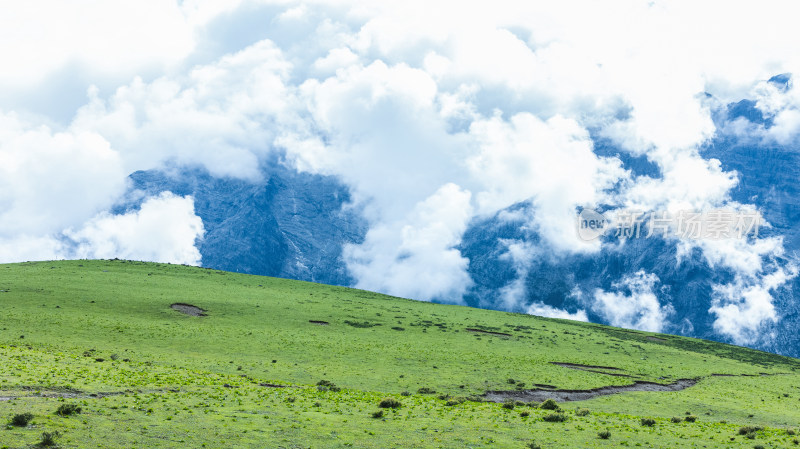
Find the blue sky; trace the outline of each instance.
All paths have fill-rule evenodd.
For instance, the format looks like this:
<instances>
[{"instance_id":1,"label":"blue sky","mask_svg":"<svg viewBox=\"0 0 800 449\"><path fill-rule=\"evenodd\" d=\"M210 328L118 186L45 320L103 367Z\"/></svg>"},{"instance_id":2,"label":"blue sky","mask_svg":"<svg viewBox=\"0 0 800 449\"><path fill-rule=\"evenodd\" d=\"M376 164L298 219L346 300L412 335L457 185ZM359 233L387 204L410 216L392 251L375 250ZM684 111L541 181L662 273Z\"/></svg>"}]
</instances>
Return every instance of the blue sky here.
<instances>
[{"instance_id":1,"label":"blue sky","mask_svg":"<svg viewBox=\"0 0 800 449\"><path fill-rule=\"evenodd\" d=\"M4 5L0 31L0 261L86 257L117 257L197 264L202 260L195 243L205 231L190 198L167 194L145 199L141 210L121 215L110 214L111 207L130 196L127 176L134 171L181 165L203 166L216 176L260 181L259 163L277 153L295 170L335 176L350 187L370 226L364 244L349 246L344 257L359 287L420 299L461 297L470 284L466 260L456 248L471 220L495 214L520 201L531 201L536 211L524 224L537 229L552 254L600 252L601 242L579 242L572 227L576 207L606 205L654 210L704 209L730 204L730 192L738 182L737 175L700 156L697 149L720 132L711 115L718 106L749 97L776 124L768 129L743 120L726 124L725 132L779 145L795 145L800 127L800 89L779 89L766 81L778 73L800 73L800 34L794 2L660 1L433 2L425 1L350 2L182 1L33 1ZM762 267L762 257L783 252L780 238L756 241L685 243L702 251L710 261L740 273L716 311L720 331L734 337L775 317L770 290L796 275L795 267ZM618 281L634 293L597 292L598 299L612 298L608 316L626 316L622 308L651 311L647 323L657 323L669 311L652 302L653 274L641 273ZM607 139L623 152L645 157L659 167L660 177L634 177L619 158L594 152L596 138ZM508 253L522 271L538 249L513 241ZM531 312L566 316L541 304ZM509 302L519 294L509 285Z\"/></svg>"}]
</instances>

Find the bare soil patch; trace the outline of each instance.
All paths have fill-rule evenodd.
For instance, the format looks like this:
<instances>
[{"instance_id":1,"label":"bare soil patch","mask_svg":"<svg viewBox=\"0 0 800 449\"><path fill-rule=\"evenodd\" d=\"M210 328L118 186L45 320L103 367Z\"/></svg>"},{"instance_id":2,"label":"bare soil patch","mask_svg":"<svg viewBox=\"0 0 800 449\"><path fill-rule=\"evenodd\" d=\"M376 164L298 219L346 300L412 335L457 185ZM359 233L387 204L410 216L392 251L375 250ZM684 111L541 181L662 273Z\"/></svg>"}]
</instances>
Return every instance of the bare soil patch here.
<instances>
[{"instance_id":1,"label":"bare soil patch","mask_svg":"<svg viewBox=\"0 0 800 449\"><path fill-rule=\"evenodd\" d=\"M669 384L661 384L652 382L638 381L631 385L617 386L608 386L586 390L560 390L538 389L515 391L489 391L483 395L488 401L497 402L502 402L509 399L527 402L540 402L550 399L563 402L588 400L595 397L635 391L648 391L652 392L665 391L679 391L695 385L699 381L695 379L681 379Z\"/></svg>"},{"instance_id":2,"label":"bare soil patch","mask_svg":"<svg viewBox=\"0 0 800 449\"><path fill-rule=\"evenodd\" d=\"M652 336L647 336L646 339L651 341L664 342L668 340L663 338Z\"/></svg>"},{"instance_id":3,"label":"bare soil patch","mask_svg":"<svg viewBox=\"0 0 800 449\"><path fill-rule=\"evenodd\" d=\"M500 332L490 331L474 328L466 328L466 330L470 332L486 334L500 336L510 337L513 335L506 333Z\"/></svg>"},{"instance_id":4,"label":"bare soil patch","mask_svg":"<svg viewBox=\"0 0 800 449\"><path fill-rule=\"evenodd\" d=\"M620 368L603 366L589 365L585 365L569 363L555 362L549 362L552 364L563 367L601 374L618 377L633 378L638 377L627 374L624 374L616 372L610 373L605 371L609 370L614 371L622 371Z\"/></svg>"},{"instance_id":5,"label":"bare soil patch","mask_svg":"<svg viewBox=\"0 0 800 449\"><path fill-rule=\"evenodd\" d=\"M196 306L190 304L184 303L174 303L170 305L171 309L178 311L187 315L200 317L207 316L206 310Z\"/></svg>"}]
</instances>

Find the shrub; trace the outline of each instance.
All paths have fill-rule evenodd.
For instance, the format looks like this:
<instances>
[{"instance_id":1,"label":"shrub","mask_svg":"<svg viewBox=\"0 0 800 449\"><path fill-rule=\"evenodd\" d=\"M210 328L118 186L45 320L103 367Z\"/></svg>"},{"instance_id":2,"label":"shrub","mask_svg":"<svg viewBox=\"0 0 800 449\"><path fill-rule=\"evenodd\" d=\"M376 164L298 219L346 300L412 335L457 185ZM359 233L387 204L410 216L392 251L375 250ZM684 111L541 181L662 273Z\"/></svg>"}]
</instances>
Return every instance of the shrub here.
<instances>
[{"instance_id":1,"label":"shrub","mask_svg":"<svg viewBox=\"0 0 800 449\"><path fill-rule=\"evenodd\" d=\"M650 418L641 418L640 423L641 421L641 425L650 427L654 426L656 422L654 419Z\"/></svg>"},{"instance_id":2,"label":"shrub","mask_svg":"<svg viewBox=\"0 0 800 449\"><path fill-rule=\"evenodd\" d=\"M522 411L520 414L521 417L528 417L530 413L527 411Z\"/></svg>"},{"instance_id":3,"label":"shrub","mask_svg":"<svg viewBox=\"0 0 800 449\"><path fill-rule=\"evenodd\" d=\"M598 432L598 434L597 434L600 439L609 439L611 435L611 433L609 430L605 430L605 431Z\"/></svg>"},{"instance_id":4,"label":"shrub","mask_svg":"<svg viewBox=\"0 0 800 449\"><path fill-rule=\"evenodd\" d=\"M407 391L404 391L399 394L402 396L406 396L406 397L411 395L411 393Z\"/></svg>"},{"instance_id":5,"label":"shrub","mask_svg":"<svg viewBox=\"0 0 800 449\"><path fill-rule=\"evenodd\" d=\"M11 425L19 427L24 427L28 425L33 419L34 415L30 413L20 413L22 414L17 414L12 417L10 423Z\"/></svg>"},{"instance_id":6,"label":"shrub","mask_svg":"<svg viewBox=\"0 0 800 449\"><path fill-rule=\"evenodd\" d=\"M507 383L512 385L516 383L516 382L513 378L509 378L508 380L507 378Z\"/></svg>"},{"instance_id":7,"label":"shrub","mask_svg":"<svg viewBox=\"0 0 800 449\"><path fill-rule=\"evenodd\" d=\"M754 449L765 449L764 445L758 444L754 446Z\"/></svg>"},{"instance_id":8,"label":"shrub","mask_svg":"<svg viewBox=\"0 0 800 449\"><path fill-rule=\"evenodd\" d=\"M509 410L513 410L515 407L515 403L509 399L502 404L502 407Z\"/></svg>"},{"instance_id":9,"label":"shrub","mask_svg":"<svg viewBox=\"0 0 800 449\"><path fill-rule=\"evenodd\" d=\"M397 408L401 407L402 404L397 400L393 398L385 398L379 403L379 407L384 408Z\"/></svg>"},{"instance_id":10,"label":"shrub","mask_svg":"<svg viewBox=\"0 0 800 449\"><path fill-rule=\"evenodd\" d=\"M555 400L551 399L547 399L547 400L543 402L540 406L541 409L550 410L558 410L559 408L558 404Z\"/></svg>"},{"instance_id":11,"label":"shrub","mask_svg":"<svg viewBox=\"0 0 800 449\"><path fill-rule=\"evenodd\" d=\"M578 416L587 416L590 412L590 410L585 408L580 408L575 411L575 414Z\"/></svg>"},{"instance_id":12,"label":"shrub","mask_svg":"<svg viewBox=\"0 0 800 449\"><path fill-rule=\"evenodd\" d=\"M60 416L68 416L81 413L82 408L76 404L63 404L56 409L56 414Z\"/></svg>"},{"instance_id":13,"label":"shrub","mask_svg":"<svg viewBox=\"0 0 800 449\"><path fill-rule=\"evenodd\" d=\"M739 435L743 435L754 434L755 432L763 430L763 427L759 426L744 426L739 429L738 433Z\"/></svg>"},{"instance_id":14,"label":"shrub","mask_svg":"<svg viewBox=\"0 0 800 449\"><path fill-rule=\"evenodd\" d=\"M788 435L792 436L796 434L796 431L793 429L787 429L787 435Z\"/></svg>"},{"instance_id":15,"label":"shrub","mask_svg":"<svg viewBox=\"0 0 800 449\"><path fill-rule=\"evenodd\" d=\"M371 415L372 418L378 419L383 417L384 416L384 412L383 410L380 410L373 412Z\"/></svg>"},{"instance_id":16,"label":"shrub","mask_svg":"<svg viewBox=\"0 0 800 449\"><path fill-rule=\"evenodd\" d=\"M527 448L530 449L541 449L541 446L539 445L534 441L527 444Z\"/></svg>"},{"instance_id":17,"label":"shrub","mask_svg":"<svg viewBox=\"0 0 800 449\"><path fill-rule=\"evenodd\" d=\"M437 392L433 389L428 387L422 387L418 389L418 393L421 394L434 394Z\"/></svg>"},{"instance_id":18,"label":"shrub","mask_svg":"<svg viewBox=\"0 0 800 449\"><path fill-rule=\"evenodd\" d=\"M689 415L684 418L684 420L687 422L692 422L692 423L696 421L697 420L697 416L693 415Z\"/></svg>"},{"instance_id":19,"label":"shrub","mask_svg":"<svg viewBox=\"0 0 800 449\"><path fill-rule=\"evenodd\" d=\"M543 417L543 420L547 422L564 422L568 419L566 415L562 413L553 413Z\"/></svg>"},{"instance_id":20,"label":"shrub","mask_svg":"<svg viewBox=\"0 0 800 449\"><path fill-rule=\"evenodd\" d=\"M672 417L671 420L672 423L679 423L683 421L684 420L680 417Z\"/></svg>"},{"instance_id":21,"label":"shrub","mask_svg":"<svg viewBox=\"0 0 800 449\"><path fill-rule=\"evenodd\" d=\"M38 445L41 447L51 447L56 446L56 439L61 435L57 430L52 432L43 432L41 441Z\"/></svg>"},{"instance_id":22,"label":"shrub","mask_svg":"<svg viewBox=\"0 0 800 449\"><path fill-rule=\"evenodd\" d=\"M330 381L326 380L321 380L317 383L317 387L318 391L328 391L337 392L341 390L341 388L339 387L334 383Z\"/></svg>"}]
</instances>

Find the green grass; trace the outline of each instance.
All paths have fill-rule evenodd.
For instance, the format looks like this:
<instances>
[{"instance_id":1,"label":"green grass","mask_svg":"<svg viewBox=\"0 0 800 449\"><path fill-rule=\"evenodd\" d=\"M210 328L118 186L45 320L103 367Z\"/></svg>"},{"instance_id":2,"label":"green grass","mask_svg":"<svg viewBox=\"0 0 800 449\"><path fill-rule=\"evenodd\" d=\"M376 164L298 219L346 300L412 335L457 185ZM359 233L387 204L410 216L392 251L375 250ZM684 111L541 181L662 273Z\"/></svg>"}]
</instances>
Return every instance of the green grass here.
<instances>
[{"instance_id":1,"label":"green grass","mask_svg":"<svg viewBox=\"0 0 800 449\"><path fill-rule=\"evenodd\" d=\"M210 447L341 448L471 447L526 448L533 442L543 448L637 446L659 448L694 447L794 447L789 430L800 424L800 361L748 349L701 340L631 331L592 324L412 301L358 290L174 265L121 261L65 261L0 265L0 413L7 423L16 414L33 413L33 426L0 428L0 447L23 448L41 442L42 432L60 432L57 442L61 447ZM488 390L515 390L519 385L550 384L561 389L588 389L640 380L664 383L685 378L700 378L699 384L679 392L637 392L598 397L587 401L558 403L567 421L544 421L553 411L522 405L511 407L474 400ZM206 317L189 317L169 307L178 301L206 309ZM565 368L550 361L620 368L595 372ZM81 413L62 416L55 413L65 403L81 408ZM402 407L379 407L385 399L398 400ZM696 421L672 422L675 416L697 416ZM738 435L743 426L763 429L747 435ZM654 426L642 426L641 418L653 418ZM612 438L597 438L607 430Z\"/></svg>"}]
</instances>

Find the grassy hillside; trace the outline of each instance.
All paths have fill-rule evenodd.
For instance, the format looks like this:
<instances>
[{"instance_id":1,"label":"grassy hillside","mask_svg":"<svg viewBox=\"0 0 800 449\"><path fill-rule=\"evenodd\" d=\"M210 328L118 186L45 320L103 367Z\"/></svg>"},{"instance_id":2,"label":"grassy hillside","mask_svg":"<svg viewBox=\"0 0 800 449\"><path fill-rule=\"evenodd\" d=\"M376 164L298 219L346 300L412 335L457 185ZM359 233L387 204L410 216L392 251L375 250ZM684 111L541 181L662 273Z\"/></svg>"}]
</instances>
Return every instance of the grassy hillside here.
<instances>
[{"instance_id":1,"label":"grassy hillside","mask_svg":"<svg viewBox=\"0 0 800 449\"><path fill-rule=\"evenodd\" d=\"M800 423L800 361L733 346L675 336L651 334L584 323L418 302L357 290L181 266L121 261L67 261L0 265L0 422L28 412L34 415L28 426L0 426L0 448L27 448L42 440L42 432L58 431L61 447L171 447L370 448L447 447L548 448L641 446L646 447L795 447L794 427ZM669 385L681 379L697 383L681 391L638 391L604 395L581 401L559 403L560 412L540 407L538 401L555 390L586 390L648 382ZM203 308L206 316L191 316L169 307L178 302ZM488 402L486 391L512 392L492 395L499 401L508 396L537 402ZM63 404L76 404L82 412L68 416L54 414ZM400 402L399 408L378 407L386 397ZM606 440L597 434L611 432Z\"/></svg>"}]
</instances>

